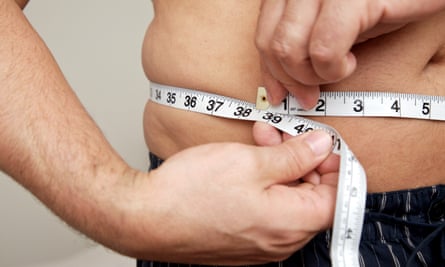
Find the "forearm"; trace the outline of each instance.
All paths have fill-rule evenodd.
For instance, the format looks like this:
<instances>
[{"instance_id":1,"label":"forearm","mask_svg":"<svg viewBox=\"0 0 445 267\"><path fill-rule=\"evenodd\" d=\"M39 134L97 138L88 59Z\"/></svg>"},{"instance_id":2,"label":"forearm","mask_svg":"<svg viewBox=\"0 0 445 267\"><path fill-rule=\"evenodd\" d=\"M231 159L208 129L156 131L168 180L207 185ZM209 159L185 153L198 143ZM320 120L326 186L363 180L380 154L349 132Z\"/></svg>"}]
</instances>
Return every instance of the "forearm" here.
<instances>
[{"instance_id":1,"label":"forearm","mask_svg":"<svg viewBox=\"0 0 445 267\"><path fill-rule=\"evenodd\" d=\"M326 159L332 146L330 136L316 138L317 132L269 148L265 148L235 144L211 144L183 151L170 158L159 168L148 175L131 169L115 152L80 103L43 42L28 23L15 0L0 0L0 169L6 172L34 194L64 220L90 237L111 248L125 254L142 258L196 263L227 264L261 263L286 257L299 248L316 232L327 228L332 220L335 186L332 182L302 187L299 191L285 185L313 170ZM320 143L325 147L321 152Z\"/></svg>"},{"instance_id":2,"label":"forearm","mask_svg":"<svg viewBox=\"0 0 445 267\"><path fill-rule=\"evenodd\" d=\"M110 199L111 191L125 174L128 178L133 173L108 144L100 131L86 112L69 86L47 48L30 26L14 1L2 0L0 4L0 120L0 168L28 189L57 214L70 224L96 239L104 242L104 237L111 239L112 229L117 227L118 222L113 219L118 217ZM109 214L102 213L109 210ZM113 212L116 217L111 218Z\"/></svg>"}]
</instances>

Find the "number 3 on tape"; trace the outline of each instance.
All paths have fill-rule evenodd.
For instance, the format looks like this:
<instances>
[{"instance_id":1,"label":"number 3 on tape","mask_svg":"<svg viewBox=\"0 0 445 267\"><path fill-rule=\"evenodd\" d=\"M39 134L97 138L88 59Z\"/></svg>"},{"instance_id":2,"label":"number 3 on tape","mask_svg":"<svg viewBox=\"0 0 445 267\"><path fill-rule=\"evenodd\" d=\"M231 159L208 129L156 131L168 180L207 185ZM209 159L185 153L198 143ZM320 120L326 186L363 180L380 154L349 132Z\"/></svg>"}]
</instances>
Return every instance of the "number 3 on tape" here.
<instances>
[{"instance_id":1,"label":"number 3 on tape","mask_svg":"<svg viewBox=\"0 0 445 267\"><path fill-rule=\"evenodd\" d=\"M364 217L366 196L366 175L362 166L334 128L296 115L315 116L383 117L391 117L425 119L432 120L445 120L445 97L397 93L375 92L322 92L316 107L310 110L303 110L294 97L288 96L280 106L270 106L267 100L265 89L259 88L256 105L236 99L189 89L163 85L150 82L150 100L157 103L179 109L202 113L215 116L240 120L259 121L268 123L281 130L294 136L309 131L319 129L327 131L332 137L334 142L333 152L339 154L341 158L340 163L339 180L330 252L332 266L337 267L359 267L359 247Z\"/></svg>"},{"instance_id":2,"label":"number 3 on tape","mask_svg":"<svg viewBox=\"0 0 445 267\"><path fill-rule=\"evenodd\" d=\"M327 131L333 138L335 144L333 152L341 155L335 216L331 244L331 260L334 267L352 267L359 266L358 259L358 247L360 240L365 206L366 192L366 177L362 167L343 141L337 131L329 126L300 117L275 111L271 107L267 108L266 98L260 97L266 103L262 109L257 109L254 104L235 99L188 89L158 84L151 82L150 100L157 103L179 109L202 113L210 115L233 119L266 122L283 131L295 136L311 130L320 129Z\"/></svg>"}]
</instances>

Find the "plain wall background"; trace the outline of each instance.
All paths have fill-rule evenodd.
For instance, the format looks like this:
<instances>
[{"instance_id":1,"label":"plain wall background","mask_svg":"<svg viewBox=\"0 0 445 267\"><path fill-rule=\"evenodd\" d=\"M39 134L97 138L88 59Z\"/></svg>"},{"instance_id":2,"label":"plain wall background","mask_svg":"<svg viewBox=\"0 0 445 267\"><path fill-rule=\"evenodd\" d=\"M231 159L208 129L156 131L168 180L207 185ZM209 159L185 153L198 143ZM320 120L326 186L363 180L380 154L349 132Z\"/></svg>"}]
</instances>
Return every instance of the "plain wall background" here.
<instances>
[{"instance_id":1,"label":"plain wall background","mask_svg":"<svg viewBox=\"0 0 445 267\"><path fill-rule=\"evenodd\" d=\"M141 47L146 28L152 17L151 1L145 0L123 1L119 0L35 0L30 2L25 10L25 14L48 45L74 90L114 147L131 166L144 171L147 167L147 150L143 139L142 124L142 113L148 94L148 83L142 71L140 56ZM29 193L0 172L0 266L21 266L64 257L95 244L68 227L43 206Z\"/></svg>"}]
</instances>

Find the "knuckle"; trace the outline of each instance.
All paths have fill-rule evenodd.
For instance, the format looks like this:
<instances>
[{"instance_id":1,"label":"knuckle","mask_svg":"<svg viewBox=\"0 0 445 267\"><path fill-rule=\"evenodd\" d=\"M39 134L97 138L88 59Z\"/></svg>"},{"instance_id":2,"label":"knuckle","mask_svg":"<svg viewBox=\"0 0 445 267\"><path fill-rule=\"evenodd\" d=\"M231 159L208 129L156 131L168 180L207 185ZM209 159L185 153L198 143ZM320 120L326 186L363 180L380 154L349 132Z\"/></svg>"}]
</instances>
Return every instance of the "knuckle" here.
<instances>
[{"instance_id":1,"label":"knuckle","mask_svg":"<svg viewBox=\"0 0 445 267\"><path fill-rule=\"evenodd\" d=\"M304 50L305 44L307 41L301 32L295 29L290 23L282 22L277 27L275 33L271 42L271 51L279 58L283 60L291 60L298 61L302 59L307 54ZM299 56L302 55L303 57Z\"/></svg>"},{"instance_id":2,"label":"knuckle","mask_svg":"<svg viewBox=\"0 0 445 267\"><path fill-rule=\"evenodd\" d=\"M274 38L271 43L271 52L280 59L283 60L288 60L291 56L291 48L289 44L285 39L277 37L278 38Z\"/></svg>"},{"instance_id":3,"label":"knuckle","mask_svg":"<svg viewBox=\"0 0 445 267\"><path fill-rule=\"evenodd\" d=\"M325 45L319 42L315 43L310 46L309 55L312 60L315 60L321 63L329 63L334 61L338 57L336 53L331 49Z\"/></svg>"},{"instance_id":4,"label":"knuckle","mask_svg":"<svg viewBox=\"0 0 445 267\"><path fill-rule=\"evenodd\" d=\"M345 77L345 71L343 59L343 54L336 50L328 47L322 44L314 44L311 48L309 52L310 59L318 75L325 80L330 82L336 81Z\"/></svg>"}]
</instances>

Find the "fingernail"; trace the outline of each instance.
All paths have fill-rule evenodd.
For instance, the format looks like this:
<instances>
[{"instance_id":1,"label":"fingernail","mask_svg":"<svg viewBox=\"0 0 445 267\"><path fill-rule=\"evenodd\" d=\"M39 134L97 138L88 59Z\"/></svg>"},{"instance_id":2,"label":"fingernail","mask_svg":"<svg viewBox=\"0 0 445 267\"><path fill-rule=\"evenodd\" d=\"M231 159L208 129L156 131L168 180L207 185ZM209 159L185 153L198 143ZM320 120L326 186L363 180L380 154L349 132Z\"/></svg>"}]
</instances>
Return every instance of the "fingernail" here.
<instances>
[{"instance_id":1,"label":"fingernail","mask_svg":"<svg viewBox=\"0 0 445 267\"><path fill-rule=\"evenodd\" d=\"M321 130L308 133L305 139L305 141L309 146L315 155L318 156L324 155L332 149L332 139L330 135L324 131Z\"/></svg>"},{"instance_id":2,"label":"fingernail","mask_svg":"<svg viewBox=\"0 0 445 267\"><path fill-rule=\"evenodd\" d=\"M297 99L297 101L300 107L305 110L309 110L313 107L311 107L306 103L306 101L299 99Z\"/></svg>"}]
</instances>

